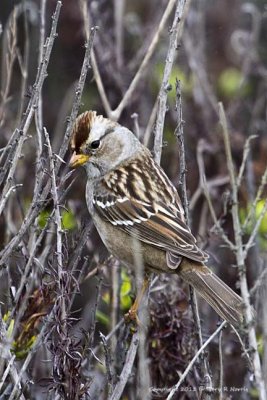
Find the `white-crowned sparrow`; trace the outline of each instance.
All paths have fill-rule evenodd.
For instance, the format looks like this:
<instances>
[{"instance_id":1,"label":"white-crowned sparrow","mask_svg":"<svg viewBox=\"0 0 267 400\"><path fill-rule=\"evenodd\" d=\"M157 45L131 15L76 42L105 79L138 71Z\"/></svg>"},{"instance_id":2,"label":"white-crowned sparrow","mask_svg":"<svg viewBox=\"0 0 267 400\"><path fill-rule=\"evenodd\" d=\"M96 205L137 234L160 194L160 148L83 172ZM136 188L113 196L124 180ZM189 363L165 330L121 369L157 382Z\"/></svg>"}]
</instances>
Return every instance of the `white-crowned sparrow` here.
<instances>
[{"instance_id":1,"label":"white-crowned sparrow","mask_svg":"<svg viewBox=\"0 0 267 400\"><path fill-rule=\"evenodd\" d=\"M239 324L243 317L243 300L205 265L209 256L197 246L196 241L185 221L184 212L178 193L162 169L153 159L148 149L142 145L130 130L97 114L93 111L89 111L82 114L76 119L71 140L71 147L73 152L70 162L70 167L84 166L87 173L86 199L88 208L97 229L105 245L112 254L126 265L134 267L136 258L133 251L140 251L144 266L146 271L160 272L178 274L188 283L193 286L202 297L211 305L222 318L235 325ZM138 247L134 246L134 237L139 243Z\"/></svg>"}]
</instances>

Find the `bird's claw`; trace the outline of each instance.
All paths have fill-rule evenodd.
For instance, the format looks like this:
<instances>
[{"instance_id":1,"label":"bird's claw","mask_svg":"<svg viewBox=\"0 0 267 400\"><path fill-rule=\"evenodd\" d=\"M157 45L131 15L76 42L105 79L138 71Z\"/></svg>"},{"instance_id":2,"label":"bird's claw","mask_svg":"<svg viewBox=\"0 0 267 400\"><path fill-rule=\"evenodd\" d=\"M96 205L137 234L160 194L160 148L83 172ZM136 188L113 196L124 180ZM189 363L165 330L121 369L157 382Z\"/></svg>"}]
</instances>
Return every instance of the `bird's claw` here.
<instances>
[{"instance_id":1,"label":"bird's claw","mask_svg":"<svg viewBox=\"0 0 267 400\"><path fill-rule=\"evenodd\" d=\"M133 323L139 327L141 324L139 317L138 319L137 309L132 307L131 307L127 313L124 316L125 323L127 323L128 324L132 322Z\"/></svg>"}]
</instances>

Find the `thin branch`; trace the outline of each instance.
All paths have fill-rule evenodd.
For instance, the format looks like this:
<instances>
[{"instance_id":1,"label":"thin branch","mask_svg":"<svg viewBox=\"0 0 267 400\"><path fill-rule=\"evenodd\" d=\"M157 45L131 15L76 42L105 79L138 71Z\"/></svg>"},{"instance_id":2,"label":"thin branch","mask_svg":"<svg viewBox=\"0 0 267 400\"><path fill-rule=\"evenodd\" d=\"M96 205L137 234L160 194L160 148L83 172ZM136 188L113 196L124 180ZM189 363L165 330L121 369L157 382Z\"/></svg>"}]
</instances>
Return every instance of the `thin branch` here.
<instances>
[{"instance_id":1,"label":"thin branch","mask_svg":"<svg viewBox=\"0 0 267 400\"><path fill-rule=\"evenodd\" d=\"M217 176L214 178L207 180L205 173L204 174L204 175L200 176L200 180L198 188L196 190L190 199L189 210L193 210L196 206L198 201L202 194L204 194L203 187L202 188L203 185L201 177L205 176L205 184L207 188L207 192L209 193L212 189L221 186L223 186L229 183L229 177L227 176ZM203 168L204 166L204 161L203 163ZM204 172L204 167L203 170Z\"/></svg>"},{"instance_id":2,"label":"thin branch","mask_svg":"<svg viewBox=\"0 0 267 400\"><path fill-rule=\"evenodd\" d=\"M42 343L44 339L44 336L48 326L51 322L53 314L53 310L52 310L42 328L33 346L30 350L22 366L21 366L17 381L14 385L14 386L8 400L13 400L16 398L18 391L18 384L25 373L36 351Z\"/></svg>"},{"instance_id":3,"label":"thin branch","mask_svg":"<svg viewBox=\"0 0 267 400\"><path fill-rule=\"evenodd\" d=\"M5 196L9 189L12 184L13 179L18 162L21 155L23 144L31 122L38 100L39 95L43 85L45 79L47 75L47 66L49 62L54 41L57 35L56 31L61 7L62 5L61 1L58 1L54 15L52 17L52 25L50 34L46 42L44 55L40 67L39 65L36 81L33 87L33 92L24 117L21 125L19 129L19 134L20 134L13 160L12 160L8 175L6 179L6 183L3 189L2 194L2 198L0 204L0 216L3 211L7 200Z\"/></svg>"},{"instance_id":4,"label":"thin branch","mask_svg":"<svg viewBox=\"0 0 267 400\"><path fill-rule=\"evenodd\" d=\"M131 98L137 86L144 75L144 71L145 71L151 58L154 53L157 44L159 40L160 35L164 28L169 16L171 13L174 6L176 0L170 0L168 4L158 27L156 32L153 37L153 39L139 68L129 87L124 95L124 96L120 103L115 110L111 112L110 118L115 119L113 120L118 120L123 110L126 106ZM172 55L172 62L171 59L169 65L172 66L173 59L175 54L169 54L170 58ZM177 15L177 19L182 17L182 11L178 16L176 11L175 16ZM175 33L170 35L172 36L177 33L175 29ZM181 3L184 3L185 0L182 0ZM180 0L178 0L178 1L180 5ZM174 45L177 43L174 41Z\"/></svg>"},{"instance_id":5,"label":"thin branch","mask_svg":"<svg viewBox=\"0 0 267 400\"><path fill-rule=\"evenodd\" d=\"M166 59L163 76L161 87L160 89L157 118L155 126L154 153L155 159L159 164L160 162L162 147L162 143L164 124L167 107L167 95L171 88L169 81L170 76L174 60L178 47L178 42L180 39L182 34L183 22L189 6L190 2L189 0L186 7L186 0L178 0L176 6L175 14L170 34L169 46Z\"/></svg>"},{"instance_id":6,"label":"thin branch","mask_svg":"<svg viewBox=\"0 0 267 400\"><path fill-rule=\"evenodd\" d=\"M230 327L234 330L234 331L241 345L242 351L243 349L243 353L247 359L248 363L250 369L253 370L253 367L250 355L248 350L247 350L245 345L239 333L235 327L233 326Z\"/></svg>"},{"instance_id":7,"label":"thin branch","mask_svg":"<svg viewBox=\"0 0 267 400\"><path fill-rule=\"evenodd\" d=\"M18 121L17 126L20 122L24 107L26 89L27 85L28 72L29 64L29 52L30 48L29 35L28 14L27 11L26 2L22 3L24 10L24 16L23 14L24 24L25 38L24 51L23 58L20 54L19 49L18 52L18 60L21 72L22 78L21 84L20 99L20 104L18 112L17 121ZM40 65L41 61L41 59L40 59L38 64Z\"/></svg>"},{"instance_id":8,"label":"thin branch","mask_svg":"<svg viewBox=\"0 0 267 400\"><path fill-rule=\"evenodd\" d=\"M134 92L140 81L144 77L144 73L154 53L159 40L160 36L164 29L168 19L173 9L176 0L170 0L167 6L160 22L153 37L152 41L138 70L135 76L132 80L130 84L121 101L115 110L112 111L107 97L101 77L99 71L96 60L94 54L92 58L92 63L95 77L101 99L106 112L108 117L116 121L120 118L121 113L128 104L131 99ZM88 17L84 18L84 20L86 22L85 27L88 23Z\"/></svg>"},{"instance_id":9,"label":"thin branch","mask_svg":"<svg viewBox=\"0 0 267 400\"><path fill-rule=\"evenodd\" d=\"M117 66L120 70L123 64L123 51L124 37L123 24L123 20L125 4L125 0L114 0L114 6L115 38L116 44L115 48L116 62Z\"/></svg>"},{"instance_id":10,"label":"thin branch","mask_svg":"<svg viewBox=\"0 0 267 400\"><path fill-rule=\"evenodd\" d=\"M93 48L92 47L91 56L92 67L94 75L94 76L98 90L103 106L108 117L111 115L112 109L105 91L104 85L101 77L96 59L95 52ZM86 1L80 0L79 3L83 19L83 27L85 34L86 39L88 40L89 36L90 28L90 22L88 6L88 2Z\"/></svg>"},{"instance_id":11,"label":"thin branch","mask_svg":"<svg viewBox=\"0 0 267 400\"><path fill-rule=\"evenodd\" d=\"M179 144L179 184L182 200L183 207L185 211L185 217L188 225L189 223L189 218L188 201L186 185L186 163L185 154L184 137L183 126L184 124L182 110L182 104L181 89L179 81L176 78L176 110L178 115L177 118L177 126L175 130L175 135ZM190 294L190 300L193 316L197 337L198 343L198 347L201 348L203 344L203 339L202 335L200 318L199 314L198 305L196 294L194 289L190 284L189 288ZM205 378L205 381L210 387L211 379L208 372L208 362L206 357L203 357L203 366Z\"/></svg>"},{"instance_id":12,"label":"thin branch","mask_svg":"<svg viewBox=\"0 0 267 400\"><path fill-rule=\"evenodd\" d=\"M245 245L243 252L243 254L244 260L247 256L248 252L250 248L254 245L256 237L257 234L263 219L265 216L267 212L267 199L266 199L263 206L261 211L258 217L251 233L249 239Z\"/></svg>"},{"instance_id":13,"label":"thin branch","mask_svg":"<svg viewBox=\"0 0 267 400\"><path fill-rule=\"evenodd\" d=\"M245 143L245 145L243 151L243 155L242 162L240 167L239 172L237 179L237 187L241 187L240 186L243 176L246 164L250 150L250 145L252 140L258 137L256 136L258 135L252 135L248 137Z\"/></svg>"},{"instance_id":14,"label":"thin branch","mask_svg":"<svg viewBox=\"0 0 267 400\"><path fill-rule=\"evenodd\" d=\"M187 196L186 177L186 170L187 172L186 165L185 154L184 137L184 133L183 129L184 123L182 111L182 102L180 82L176 78L176 110L178 115L177 120L177 125L174 133L177 139L179 146L178 145L179 155L179 176L178 185L179 193L181 193L181 198L183 206L185 211L185 215L187 223L189 223L189 219L188 200Z\"/></svg>"},{"instance_id":15,"label":"thin branch","mask_svg":"<svg viewBox=\"0 0 267 400\"><path fill-rule=\"evenodd\" d=\"M237 250L236 249L235 245L228 238L220 224L219 220L217 218L215 210L213 206L209 190L210 186L209 188L206 178L204 163L203 157L204 145L204 144L201 140L198 144L197 151L197 160L199 172L200 186L202 189L208 203L209 208L211 216L212 216L213 222L218 232L228 247L233 251Z\"/></svg>"},{"instance_id":16,"label":"thin branch","mask_svg":"<svg viewBox=\"0 0 267 400\"><path fill-rule=\"evenodd\" d=\"M263 269L259 276L257 278L256 282L255 282L253 287L250 290L250 295L251 297L255 296L255 295L261 287L266 285L267 272L267 268L266 263L265 264L263 267Z\"/></svg>"},{"instance_id":17,"label":"thin branch","mask_svg":"<svg viewBox=\"0 0 267 400\"><path fill-rule=\"evenodd\" d=\"M1 329L0 336L1 340L0 345L0 351L1 355L0 364L1 378L0 383L0 391L6 380L8 376L9 375L13 384L18 386L20 392L23 385L22 382L21 377L16 368L15 361L16 358L15 355L12 355L9 349L9 344L10 340L6 338L8 338L8 334L7 332L1 316L1 321L0 325ZM8 363L5 370L2 375L2 366L1 364L4 364L4 360L9 362ZM23 394L21 394L21 399L25 400L25 398Z\"/></svg>"},{"instance_id":18,"label":"thin branch","mask_svg":"<svg viewBox=\"0 0 267 400\"><path fill-rule=\"evenodd\" d=\"M132 337L130 346L128 351L123 369L120 375L118 383L117 383L113 392L109 400L117 400L121 399L122 394L130 375L132 372L133 364L136 356L139 340L139 332L135 332Z\"/></svg>"},{"instance_id":19,"label":"thin branch","mask_svg":"<svg viewBox=\"0 0 267 400\"><path fill-rule=\"evenodd\" d=\"M12 368L12 364L13 366L15 361L16 356L14 355L12 356L11 356L9 360L4 372L1 377L0 382L0 392L1 394L1 390L10 372ZM3 356L2 357L3 359Z\"/></svg>"},{"instance_id":20,"label":"thin branch","mask_svg":"<svg viewBox=\"0 0 267 400\"><path fill-rule=\"evenodd\" d=\"M109 333L105 338L106 342L108 342L113 336L121 327L125 322L124 318L122 318L117 324ZM93 348L92 353L95 354L100 350L101 346L99 345L98 345Z\"/></svg>"},{"instance_id":21,"label":"thin branch","mask_svg":"<svg viewBox=\"0 0 267 400\"><path fill-rule=\"evenodd\" d=\"M17 35L17 19L22 11L21 5L14 6L14 8L6 24L6 27L4 32L4 36L2 54L2 64L1 89L0 118L0 127L4 124L5 116L5 109L8 102L10 88L12 79L13 69L14 63L16 59Z\"/></svg>"},{"instance_id":22,"label":"thin branch","mask_svg":"<svg viewBox=\"0 0 267 400\"><path fill-rule=\"evenodd\" d=\"M153 131L153 126L154 126L157 114L158 104L158 95L157 98L155 102L152 110L150 116L145 132L143 136L143 141L144 145L148 147L149 142L151 135Z\"/></svg>"},{"instance_id":23,"label":"thin branch","mask_svg":"<svg viewBox=\"0 0 267 400\"><path fill-rule=\"evenodd\" d=\"M233 224L236 248L235 255L239 272L241 293L244 301L245 309L245 314L247 322L248 336L250 346L253 353L252 356L256 385L258 389L260 400L266 400L266 395L264 382L262 376L261 363L258 349L256 333L253 324L253 311L250 302L250 298L246 276L245 257L245 252L243 251L242 232L241 224L239 218L239 212L238 193L237 180L234 171L234 165L232 157L229 134L226 117L222 103L219 103L219 110L220 122L222 126L223 136L225 148L228 171L230 176L230 180L232 196L232 206L231 213L232 211Z\"/></svg>"},{"instance_id":24,"label":"thin branch","mask_svg":"<svg viewBox=\"0 0 267 400\"><path fill-rule=\"evenodd\" d=\"M51 190L51 183L49 180L43 190L42 187L42 182L38 181L35 193L38 199L33 199L32 205L28 211L18 233L17 234L0 254L0 265L3 264L12 252L15 247L19 244L22 238L29 228L41 210L45 206L45 202ZM90 54L96 29L95 27L91 29L91 34L86 45L86 47L84 59L79 80L76 88L73 106L66 130L65 136L59 154L59 158L63 159L68 148L69 140L73 127L74 122L78 112L81 100L82 93L88 70L90 67ZM62 162L57 162L55 166L55 174L57 175Z\"/></svg>"},{"instance_id":25,"label":"thin branch","mask_svg":"<svg viewBox=\"0 0 267 400\"><path fill-rule=\"evenodd\" d=\"M104 348L105 360L106 369L107 373L108 387L108 396L110 397L114 389L114 377L112 371L112 362L111 357L110 350L107 343L105 335L103 335L100 331L100 338Z\"/></svg>"},{"instance_id":26,"label":"thin branch","mask_svg":"<svg viewBox=\"0 0 267 400\"><path fill-rule=\"evenodd\" d=\"M150 400L149 392L150 382L150 372L148 367L147 340L147 328L149 323L148 300L149 292L149 288L151 284L151 278L150 276L148 287L142 297L142 292L144 287L144 283L147 278L145 275L144 260L142 256L142 252L140 242L133 238L132 243L133 241L132 249L133 247L135 277L137 290L137 299L140 299L138 312L139 311L140 322L139 331L138 361L138 382L139 382L137 394L137 398L143 399Z\"/></svg>"},{"instance_id":27,"label":"thin branch","mask_svg":"<svg viewBox=\"0 0 267 400\"><path fill-rule=\"evenodd\" d=\"M38 103L35 114L35 122L37 129L37 144L38 142L37 150L37 154L39 157L37 157L38 160L36 164L38 169L38 162L42 151L42 146L43 142L42 138L43 120L42 99L42 91L40 91L40 94L38 99ZM46 4L46 0L41 0L40 21L40 27L39 48L38 59L40 64L43 57L44 48L45 36L45 18Z\"/></svg>"},{"instance_id":28,"label":"thin branch","mask_svg":"<svg viewBox=\"0 0 267 400\"><path fill-rule=\"evenodd\" d=\"M98 27L92 27L90 30L90 34L87 41L85 45L85 53L82 67L80 76L75 92L73 106L70 117L69 117L65 135L64 138L63 143L60 149L59 156L63 159L65 155L69 145L69 141L72 131L75 119L76 119L80 107L83 90L85 83L88 71L91 67L91 53L93 45L94 38ZM60 165L56 164L56 170L58 171Z\"/></svg>"},{"instance_id":29,"label":"thin branch","mask_svg":"<svg viewBox=\"0 0 267 400\"><path fill-rule=\"evenodd\" d=\"M101 97L102 103L106 113L109 118L112 118L112 114L113 112L105 90L104 86L100 73L96 59L96 56L94 50L92 52L92 66L94 73L94 77L96 82L100 97ZM112 119L116 120L114 117Z\"/></svg>"},{"instance_id":30,"label":"thin branch","mask_svg":"<svg viewBox=\"0 0 267 400\"><path fill-rule=\"evenodd\" d=\"M62 236L63 232L62 225L60 209L60 205L58 193L58 189L56 181L54 156L52 150L48 133L45 127L44 129L44 133L46 144L48 151L51 179L51 188L52 196L54 204L54 220L56 227L56 247L57 269L59 286L60 294L59 299L60 303L61 325L62 331L66 334L67 313L65 301L65 291L66 293L65 285L63 264L62 243Z\"/></svg>"},{"instance_id":31,"label":"thin branch","mask_svg":"<svg viewBox=\"0 0 267 400\"><path fill-rule=\"evenodd\" d=\"M223 366L223 360L222 343L222 330L219 334L219 341L218 345L219 349L219 366L220 364L219 372L219 400L223 400L223 379L224 375Z\"/></svg>"},{"instance_id":32,"label":"thin branch","mask_svg":"<svg viewBox=\"0 0 267 400\"><path fill-rule=\"evenodd\" d=\"M190 25L186 30L184 36L184 45L186 53L188 58L188 62L191 70L192 70L197 81L194 86L194 92L193 92L196 103L201 107L204 117L204 121L209 121L210 108L217 113L217 100L212 87L209 81L207 73L207 69L202 59L204 52L197 44L203 42L199 37L199 32L196 33L197 36L194 44L193 35L190 30ZM199 12L195 17L199 22L201 17Z\"/></svg>"},{"instance_id":33,"label":"thin branch","mask_svg":"<svg viewBox=\"0 0 267 400\"><path fill-rule=\"evenodd\" d=\"M175 386L173 387L166 400L171 400L174 396L190 371L192 368L194 364L200 355L205 349L208 345L225 326L228 323L224 320L219 327L217 329L207 340L201 347L189 363L187 367L181 376L179 380Z\"/></svg>"},{"instance_id":34,"label":"thin branch","mask_svg":"<svg viewBox=\"0 0 267 400\"><path fill-rule=\"evenodd\" d=\"M255 211L257 204L262 197L265 187L267 184L267 168L266 168L263 175L262 176L261 181L254 200L251 206L248 211L248 213L246 217L246 219L242 227L243 231L245 231L253 218L254 214L255 216Z\"/></svg>"}]
</instances>

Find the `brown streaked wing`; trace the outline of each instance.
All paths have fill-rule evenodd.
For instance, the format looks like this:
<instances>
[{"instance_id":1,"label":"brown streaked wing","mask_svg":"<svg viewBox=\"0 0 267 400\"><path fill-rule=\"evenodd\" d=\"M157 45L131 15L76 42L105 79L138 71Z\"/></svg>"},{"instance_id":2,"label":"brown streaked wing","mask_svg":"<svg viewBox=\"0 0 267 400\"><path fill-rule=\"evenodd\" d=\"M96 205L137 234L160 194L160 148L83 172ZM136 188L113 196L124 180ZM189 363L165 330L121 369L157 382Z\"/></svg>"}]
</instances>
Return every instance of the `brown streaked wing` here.
<instances>
[{"instance_id":1,"label":"brown streaked wing","mask_svg":"<svg viewBox=\"0 0 267 400\"><path fill-rule=\"evenodd\" d=\"M94 201L95 210L104 219L120 229L135 237L140 241L162 249L170 253L167 257L170 268L175 268L179 265L180 255L185 256L190 259L202 262L206 261L207 255L198 248L194 237L183 220L183 215L180 216L179 210L172 204L169 206L161 202L154 204L150 204L143 201L135 200L124 197L115 197L111 200L110 192L105 196L102 191L102 196L95 196ZM177 260L177 266L175 266L175 260Z\"/></svg>"}]
</instances>

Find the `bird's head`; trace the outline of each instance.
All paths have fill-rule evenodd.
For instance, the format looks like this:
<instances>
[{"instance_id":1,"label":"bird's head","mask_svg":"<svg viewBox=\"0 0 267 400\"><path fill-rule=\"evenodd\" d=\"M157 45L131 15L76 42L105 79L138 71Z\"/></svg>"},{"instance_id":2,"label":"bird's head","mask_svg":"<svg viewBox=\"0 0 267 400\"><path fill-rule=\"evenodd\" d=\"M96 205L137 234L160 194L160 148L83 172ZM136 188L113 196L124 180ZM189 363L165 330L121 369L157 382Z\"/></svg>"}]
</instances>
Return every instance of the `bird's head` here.
<instances>
[{"instance_id":1,"label":"bird's head","mask_svg":"<svg viewBox=\"0 0 267 400\"><path fill-rule=\"evenodd\" d=\"M73 153L70 162L70 166L74 168L80 166L84 166L87 172L89 178L96 178L105 174L135 154L142 145L131 131L115 122L103 117L102 115L97 115L95 111L87 111L77 117L74 126L71 141L71 149Z\"/></svg>"}]
</instances>

